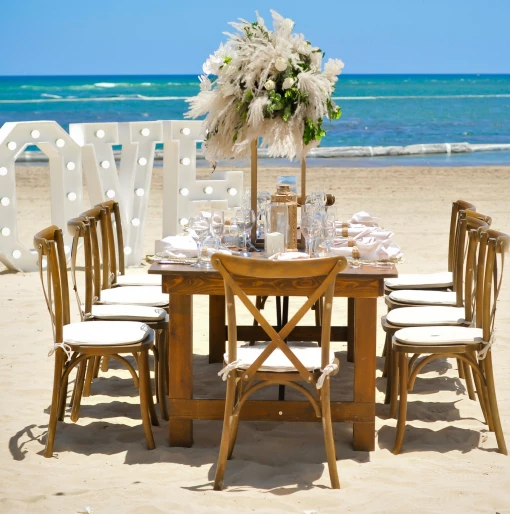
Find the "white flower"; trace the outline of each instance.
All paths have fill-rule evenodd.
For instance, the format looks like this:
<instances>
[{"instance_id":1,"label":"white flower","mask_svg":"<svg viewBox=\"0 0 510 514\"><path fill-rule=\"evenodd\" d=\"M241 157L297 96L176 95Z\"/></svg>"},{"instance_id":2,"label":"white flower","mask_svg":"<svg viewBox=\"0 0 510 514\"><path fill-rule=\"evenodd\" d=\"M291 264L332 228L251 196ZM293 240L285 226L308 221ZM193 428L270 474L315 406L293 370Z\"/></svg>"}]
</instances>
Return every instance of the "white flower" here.
<instances>
[{"instance_id":1,"label":"white flower","mask_svg":"<svg viewBox=\"0 0 510 514\"><path fill-rule=\"evenodd\" d=\"M286 90L290 88L294 85L295 80L293 78L289 77L287 77L284 81L282 86L283 90Z\"/></svg>"},{"instance_id":2,"label":"white flower","mask_svg":"<svg viewBox=\"0 0 510 514\"><path fill-rule=\"evenodd\" d=\"M275 89L275 83L274 81L270 79L265 82L264 86L267 91L271 91Z\"/></svg>"},{"instance_id":3,"label":"white flower","mask_svg":"<svg viewBox=\"0 0 510 514\"><path fill-rule=\"evenodd\" d=\"M324 73L331 82L335 82L338 80L337 76L341 73L344 67L344 63L339 59L329 59L326 63L324 67Z\"/></svg>"},{"instance_id":4,"label":"white flower","mask_svg":"<svg viewBox=\"0 0 510 514\"><path fill-rule=\"evenodd\" d=\"M221 67L225 62L225 58L229 56L233 49L230 44L224 45L220 43L220 47L216 50L214 54L210 55L209 57L203 65L203 72L207 75L218 75Z\"/></svg>"},{"instance_id":5,"label":"white flower","mask_svg":"<svg viewBox=\"0 0 510 514\"><path fill-rule=\"evenodd\" d=\"M210 91L212 88L212 84L209 78L205 75L201 75L198 77L200 81L200 87L201 91Z\"/></svg>"},{"instance_id":6,"label":"white flower","mask_svg":"<svg viewBox=\"0 0 510 514\"><path fill-rule=\"evenodd\" d=\"M306 42L301 42L298 47L297 50L299 54L304 55L309 55L311 51L311 45Z\"/></svg>"},{"instance_id":7,"label":"white flower","mask_svg":"<svg viewBox=\"0 0 510 514\"><path fill-rule=\"evenodd\" d=\"M278 71L282 72L286 70L288 65L287 60L283 57L278 57L275 61L275 67Z\"/></svg>"}]
</instances>

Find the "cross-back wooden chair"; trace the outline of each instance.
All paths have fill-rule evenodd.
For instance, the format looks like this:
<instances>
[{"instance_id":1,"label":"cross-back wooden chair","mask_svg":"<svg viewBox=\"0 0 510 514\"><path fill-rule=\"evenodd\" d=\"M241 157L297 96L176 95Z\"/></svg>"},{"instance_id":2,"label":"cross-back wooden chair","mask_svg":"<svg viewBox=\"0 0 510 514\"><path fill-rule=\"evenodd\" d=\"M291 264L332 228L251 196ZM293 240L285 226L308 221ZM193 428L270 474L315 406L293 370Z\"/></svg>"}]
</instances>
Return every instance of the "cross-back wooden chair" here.
<instances>
[{"instance_id":1,"label":"cross-back wooden chair","mask_svg":"<svg viewBox=\"0 0 510 514\"><path fill-rule=\"evenodd\" d=\"M34 235L34 244L39 256L39 270L44 294L50 315L53 333L53 348L49 355L54 354L55 360L53 387L49 424L44 455L48 458L52 456L57 423L64 420L69 374L77 367L76 386L73 395L71 417L72 421L78 421L86 362L98 356L109 356L126 364L139 388L142 421L148 448L152 450L155 446L150 423L157 424L157 420L150 390L148 351L153 344L154 333L146 324L135 322L115 322L103 321L95 323L71 323L67 268L62 231L57 226L51 226ZM139 364L139 377L121 354L136 354Z\"/></svg>"},{"instance_id":2,"label":"cross-back wooden chair","mask_svg":"<svg viewBox=\"0 0 510 514\"><path fill-rule=\"evenodd\" d=\"M231 457L237 434L240 411L251 394L270 385L283 384L299 391L310 401L318 418L322 419L326 451L332 488L340 488L336 463L336 455L331 420L329 375L338 371L338 363L330 349L331 316L336 276L347 265L344 257L338 257L288 263L252 259L216 254L212 256L212 265L224 278L228 323L228 350L224 357L225 366L220 374L227 383L225 411L221 444L214 486L217 491L222 488L227 459ZM317 286L315 291L281 330L277 332L247 296L242 285L257 278L278 278L295 281L296 287L295 297L299 295L299 281L315 278ZM322 326L321 347L298 348L284 341L300 320L320 297L324 296L324 307L322 315ZM237 326L235 300L236 296L265 331L270 341L268 345L237 347ZM316 388L317 400L306 387L296 382L303 382Z\"/></svg>"},{"instance_id":3,"label":"cross-back wooden chair","mask_svg":"<svg viewBox=\"0 0 510 514\"><path fill-rule=\"evenodd\" d=\"M457 232L459 217L461 212L468 210L475 212L476 208L472 203L462 200L458 200L452 203L448 245L448 262L447 271L441 271L433 273L407 274L399 274L398 278L385 279L385 291L388 295L392 290L405 289L418 289L441 290L446 290L453 287L453 276L456 260L456 250Z\"/></svg>"},{"instance_id":4,"label":"cross-back wooden chair","mask_svg":"<svg viewBox=\"0 0 510 514\"><path fill-rule=\"evenodd\" d=\"M464 278L464 272L463 265L466 252L466 234L467 226L461 223L464 218L468 216L472 220L478 220L490 226L492 222L492 217L470 210L464 210L459 212L458 221L458 228L456 231L455 252L454 250L455 264L452 272L453 280L453 285L452 290L412 289L400 289L392 291L389 295L385 296L385 302L390 312L392 309L405 307L430 305L441 306L450 306L463 307L463 290L462 286Z\"/></svg>"},{"instance_id":5,"label":"cross-back wooden chair","mask_svg":"<svg viewBox=\"0 0 510 514\"><path fill-rule=\"evenodd\" d=\"M405 433L408 390L412 391L416 377L425 364L442 357L453 357L459 359L472 370L476 386L476 391L484 417L490 431L495 432L499 451L506 455L507 451L499 415L493 374L492 351L494 340L494 325L497 301L501 287L504 267L504 254L508 251L510 244L510 237L500 232L489 229L478 231L470 231L469 238L478 238L478 248L477 265L468 279L473 289L474 306L473 321L470 327L449 326L404 328L396 332L393 338L393 383L390 416L395 416L398 396L397 385L399 381L400 398L396 438L393 453L398 454L401 450ZM424 355L423 359L418 361L419 357ZM412 358L408 360L410 353Z\"/></svg>"},{"instance_id":6,"label":"cross-back wooden chair","mask_svg":"<svg viewBox=\"0 0 510 514\"><path fill-rule=\"evenodd\" d=\"M168 381L167 348L168 315L165 309L149 305L138 305L120 301L125 299L118 293L119 303L111 304L99 304L105 293L101 286L108 281L109 267L101 264L109 260L104 249L108 247L104 235L107 230L105 218L107 214L100 208L95 208L86 212L89 216L84 215L68 221L68 229L73 237L71 252L71 274L78 304L83 321L95 321L99 320L118 321L126 320L143 322L150 326L156 333L155 344L152 348L155 356L155 372L156 394L163 419L168 420L166 395ZM83 303L79 293L76 269L77 256L80 246L84 255L85 269L85 294ZM92 365L87 366L83 396L89 396L92 379L98 376L100 361L99 355ZM103 251L100 250L98 227L102 237ZM103 371L107 371L107 357L103 357ZM120 292L119 288L106 290ZM156 297L163 296L156 290ZM135 288L142 291L146 288Z\"/></svg>"},{"instance_id":7,"label":"cross-back wooden chair","mask_svg":"<svg viewBox=\"0 0 510 514\"><path fill-rule=\"evenodd\" d=\"M108 249L110 258L111 286L162 286L162 279L161 275L156 275L128 273L126 271L124 253L124 241L121 216L119 203L114 200L109 200L96 205L104 210L106 214L105 220L107 224L108 232Z\"/></svg>"},{"instance_id":8,"label":"cross-back wooden chair","mask_svg":"<svg viewBox=\"0 0 510 514\"><path fill-rule=\"evenodd\" d=\"M471 276L476 264L476 239L465 237L472 230L486 230L490 226L484 221L476 217L471 217L468 211L459 218L458 235L462 251L457 251L455 305L440 305L403 307L390 310L381 320L382 327L386 334L385 344L386 348L386 354L384 376L390 375L392 338L396 331L406 327L419 326L450 325L467 326L472 322L471 302ZM458 364L459 376L465 380L470 400L475 398L471 374L468 368L459 359ZM390 403L391 387L391 380L387 380L385 403ZM438 295L445 295L441 291Z\"/></svg>"}]
</instances>

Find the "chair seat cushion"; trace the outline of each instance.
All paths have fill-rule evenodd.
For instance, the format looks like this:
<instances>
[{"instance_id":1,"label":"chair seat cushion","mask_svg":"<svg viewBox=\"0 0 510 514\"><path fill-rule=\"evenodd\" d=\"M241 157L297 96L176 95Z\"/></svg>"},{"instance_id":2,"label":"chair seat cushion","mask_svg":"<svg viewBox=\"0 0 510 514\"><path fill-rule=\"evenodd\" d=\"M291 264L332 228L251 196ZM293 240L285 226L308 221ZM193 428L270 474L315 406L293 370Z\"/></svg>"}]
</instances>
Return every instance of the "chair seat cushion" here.
<instances>
[{"instance_id":1,"label":"chair seat cushion","mask_svg":"<svg viewBox=\"0 0 510 514\"><path fill-rule=\"evenodd\" d=\"M91 314L93 318L107 320L127 320L153 322L166 320L167 315L165 310L160 308L136 305L93 305Z\"/></svg>"},{"instance_id":2,"label":"chair seat cushion","mask_svg":"<svg viewBox=\"0 0 510 514\"><path fill-rule=\"evenodd\" d=\"M433 306L424 306L422 307L404 307L391 310L386 316L387 322L393 325L402 326L415 326L438 325L461 325L465 323L464 315L465 311L463 307Z\"/></svg>"},{"instance_id":3,"label":"chair seat cushion","mask_svg":"<svg viewBox=\"0 0 510 514\"><path fill-rule=\"evenodd\" d=\"M444 288L453 287L453 277L452 272L447 272L423 274L401 274L396 278L385 279L385 286L390 289L421 289Z\"/></svg>"},{"instance_id":4,"label":"chair seat cushion","mask_svg":"<svg viewBox=\"0 0 510 514\"><path fill-rule=\"evenodd\" d=\"M400 343L412 345L433 345L478 344L482 342L482 328L474 328L450 326L442 326L440 327L417 327L405 328L397 331L394 336L396 341Z\"/></svg>"},{"instance_id":5,"label":"chair seat cushion","mask_svg":"<svg viewBox=\"0 0 510 514\"><path fill-rule=\"evenodd\" d=\"M456 306L456 293L454 292L437 291L417 290L398 290L390 293L389 298L393 301L401 303L424 305L445 305Z\"/></svg>"},{"instance_id":6,"label":"chair seat cushion","mask_svg":"<svg viewBox=\"0 0 510 514\"><path fill-rule=\"evenodd\" d=\"M105 304L124 304L151 306L156 307L160 307L168 305L169 299L168 294L162 293L160 287L154 286L127 286L125 287L113 288L100 291L100 303Z\"/></svg>"},{"instance_id":7,"label":"chair seat cushion","mask_svg":"<svg viewBox=\"0 0 510 514\"><path fill-rule=\"evenodd\" d=\"M63 327L63 337L64 343L72 344L98 346L121 345L137 343L144 340L152 330L146 324L132 321L97 321L93 322L82 322L69 324Z\"/></svg>"},{"instance_id":8,"label":"chair seat cushion","mask_svg":"<svg viewBox=\"0 0 510 514\"><path fill-rule=\"evenodd\" d=\"M290 342L288 346L308 371L321 370L321 353L322 351L320 347ZM258 371L283 372L292 372L297 370L294 366L283 352L277 348L267 359ZM258 343L252 346L242 346L237 348L237 357L238 363L236 369L246 369L250 367L269 343ZM334 353L330 351L329 361L328 364L332 364L335 359ZM228 352L224 354L224 362L229 363Z\"/></svg>"},{"instance_id":9,"label":"chair seat cushion","mask_svg":"<svg viewBox=\"0 0 510 514\"><path fill-rule=\"evenodd\" d=\"M162 286L162 275L136 274L128 274L126 275L118 275L116 282L117 286Z\"/></svg>"}]
</instances>

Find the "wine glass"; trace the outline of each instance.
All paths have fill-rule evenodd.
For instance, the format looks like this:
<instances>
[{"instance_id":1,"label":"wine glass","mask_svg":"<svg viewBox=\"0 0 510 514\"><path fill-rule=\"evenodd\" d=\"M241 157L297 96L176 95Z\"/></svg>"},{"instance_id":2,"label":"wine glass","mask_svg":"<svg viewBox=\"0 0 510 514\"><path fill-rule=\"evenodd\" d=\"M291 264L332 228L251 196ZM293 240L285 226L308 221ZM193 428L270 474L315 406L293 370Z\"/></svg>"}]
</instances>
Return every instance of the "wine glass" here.
<instances>
[{"instance_id":1,"label":"wine glass","mask_svg":"<svg viewBox=\"0 0 510 514\"><path fill-rule=\"evenodd\" d=\"M306 242L307 252L310 257L312 256L314 249L314 243L316 239L320 234L322 225L321 221L321 217L317 214L308 213L301 220L301 229L302 233L305 238Z\"/></svg>"},{"instance_id":2,"label":"wine glass","mask_svg":"<svg viewBox=\"0 0 510 514\"><path fill-rule=\"evenodd\" d=\"M250 255L247 248L247 243L248 235L253 226L256 221L256 216L254 211L250 209L238 209L235 214L235 220L236 224L242 232L243 240L243 246L241 250L241 256L249 257Z\"/></svg>"},{"instance_id":3,"label":"wine glass","mask_svg":"<svg viewBox=\"0 0 510 514\"><path fill-rule=\"evenodd\" d=\"M188 225L188 231L189 235L193 238L197 245L197 262L191 266L195 267L199 267L199 260L201 252L202 243L209 233L210 229L210 224L208 219L202 215L199 215L194 217L189 218Z\"/></svg>"}]
</instances>

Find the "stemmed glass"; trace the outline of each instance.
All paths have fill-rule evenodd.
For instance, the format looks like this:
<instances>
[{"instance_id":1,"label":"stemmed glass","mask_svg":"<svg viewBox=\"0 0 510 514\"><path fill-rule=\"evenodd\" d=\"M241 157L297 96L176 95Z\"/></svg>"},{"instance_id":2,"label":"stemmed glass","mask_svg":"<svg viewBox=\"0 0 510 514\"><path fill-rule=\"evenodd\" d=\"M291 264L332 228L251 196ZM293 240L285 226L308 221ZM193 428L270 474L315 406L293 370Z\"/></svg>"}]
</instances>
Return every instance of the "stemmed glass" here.
<instances>
[{"instance_id":1,"label":"stemmed glass","mask_svg":"<svg viewBox=\"0 0 510 514\"><path fill-rule=\"evenodd\" d=\"M248 235L256 221L256 216L254 211L250 209L244 209L244 208L236 211L234 220L236 224L242 232L243 240L243 246L241 250L241 255L245 257L250 257L247 246Z\"/></svg>"},{"instance_id":2,"label":"stemmed glass","mask_svg":"<svg viewBox=\"0 0 510 514\"><path fill-rule=\"evenodd\" d=\"M189 235L193 238L197 245L197 253L198 257L196 263L191 266L193 267L200 267L200 258L202 246L202 243L209 233L210 229L210 224L208 219L201 215L189 218L188 225L188 231Z\"/></svg>"},{"instance_id":3,"label":"stemmed glass","mask_svg":"<svg viewBox=\"0 0 510 514\"><path fill-rule=\"evenodd\" d=\"M310 257L313 255L314 247L314 243L317 237L320 235L322 226L321 220L321 216L316 212L314 213L311 209L301 218L301 231L306 241L307 252Z\"/></svg>"},{"instance_id":4,"label":"stemmed glass","mask_svg":"<svg viewBox=\"0 0 510 514\"><path fill-rule=\"evenodd\" d=\"M262 191L257 193L257 217L258 223L257 234L257 238L261 238L265 233L266 229L264 221L266 205L271 201L271 193L266 191Z\"/></svg>"}]
</instances>

